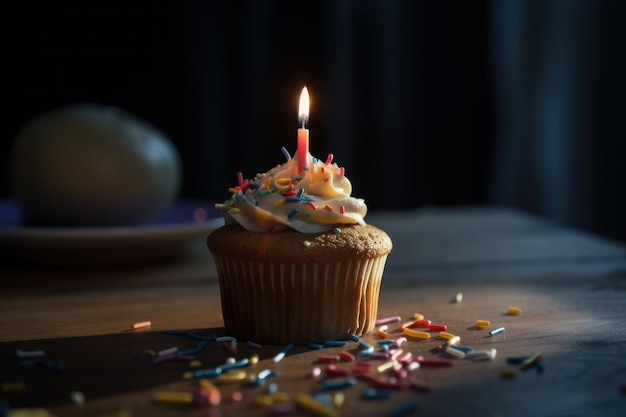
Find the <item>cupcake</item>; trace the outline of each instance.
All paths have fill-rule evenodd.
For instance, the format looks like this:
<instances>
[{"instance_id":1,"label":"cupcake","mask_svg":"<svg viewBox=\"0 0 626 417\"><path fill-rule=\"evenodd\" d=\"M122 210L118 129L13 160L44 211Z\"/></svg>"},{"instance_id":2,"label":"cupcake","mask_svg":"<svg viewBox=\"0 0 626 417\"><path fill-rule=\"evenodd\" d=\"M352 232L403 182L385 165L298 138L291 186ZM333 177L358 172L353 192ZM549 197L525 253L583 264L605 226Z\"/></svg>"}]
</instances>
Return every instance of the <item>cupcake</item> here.
<instances>
[{"instance_id":1,"label":"cupcake","mask_svg":"<svg viewBox=\"0 0 626 417\"><path fill-rule=\"evenodd\" d=\"M282 148L288 161L247 181L238 173L238 185L230 189L232 196L219 206L226 223L208 236L207 245L216 265L219 278L223 316L227 333L240 339L269 344L303 344L328 340L346 340L350 334L361 336L372 330L376 319L380 286L386 259L392 248L391 238L383 231L364 222L367 208L363 199L351 197L352 187L342 168L332 161L332 154L324 162L307 154L306 166L302 167Z\"/></svg>"}]
</instances>

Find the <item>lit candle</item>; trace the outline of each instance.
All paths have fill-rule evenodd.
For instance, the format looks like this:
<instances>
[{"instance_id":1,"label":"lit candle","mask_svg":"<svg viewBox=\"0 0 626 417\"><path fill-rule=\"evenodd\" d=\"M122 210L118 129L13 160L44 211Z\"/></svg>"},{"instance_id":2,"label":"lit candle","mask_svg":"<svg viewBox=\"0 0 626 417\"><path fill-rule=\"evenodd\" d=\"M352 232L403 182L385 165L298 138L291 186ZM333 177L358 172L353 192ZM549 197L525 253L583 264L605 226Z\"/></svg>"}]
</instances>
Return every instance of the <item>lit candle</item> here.
<instances>
[{"instance_id":1,"label":"lit candle","mask_svg":"<svg viewBox=\"0 0 626 417\"><path fill-rule=\"evenodd\" d=\"M309 150L309 130L305 126L307 120L309 115L309 97L307 88L304 87L300 96L299 109L299 118L301 122L301 128L298 129L297 154L298 171L301 172L307 165Z\"/></svg>"}]
</instances>

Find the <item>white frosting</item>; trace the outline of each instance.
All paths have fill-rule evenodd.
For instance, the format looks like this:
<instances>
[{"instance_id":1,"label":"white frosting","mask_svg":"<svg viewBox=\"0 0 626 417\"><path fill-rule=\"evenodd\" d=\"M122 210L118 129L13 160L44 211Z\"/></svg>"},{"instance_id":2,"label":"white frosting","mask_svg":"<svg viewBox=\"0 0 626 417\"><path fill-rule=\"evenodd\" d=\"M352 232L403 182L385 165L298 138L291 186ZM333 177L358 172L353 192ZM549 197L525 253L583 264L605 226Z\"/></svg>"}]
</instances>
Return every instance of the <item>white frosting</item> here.
<instances>
[{"instance_id":1,"label":"white frosting","mask_svg":"<svg viewBox=\"0 0 626 417\"><path fill-rule=\"evenodd\" d=\"M254 179L246 181L231 189L233 195L225 202L216 206L221 208L226 224L239 224L250 231L261 232L279 231L288 227L303 233L315 233L330 230L340 225L355 224L365 225L364 218L367 212L367 207L363 199L351 197L352 187L350 181L343 174L343 170L334 163L327 163L312 157L309 153L306 168L299 172L296 159L289 158L285 164L279 165L265 173L256 175Z\"/></svg>"}]
</instances>

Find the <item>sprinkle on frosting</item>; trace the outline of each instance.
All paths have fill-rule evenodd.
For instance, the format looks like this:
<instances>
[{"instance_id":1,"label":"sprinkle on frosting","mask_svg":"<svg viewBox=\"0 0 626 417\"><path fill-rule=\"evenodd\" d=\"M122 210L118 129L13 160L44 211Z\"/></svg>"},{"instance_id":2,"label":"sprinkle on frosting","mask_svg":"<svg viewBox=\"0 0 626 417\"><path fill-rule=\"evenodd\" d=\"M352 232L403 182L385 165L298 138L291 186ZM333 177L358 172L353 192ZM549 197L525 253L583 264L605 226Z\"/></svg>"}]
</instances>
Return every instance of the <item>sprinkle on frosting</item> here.
<instances>
[{"instance_id":1,"label":"sprinkle on frosting","mask_svg":"<svg viewBox=\"0 0 626 417\"><path fill-rule=\"evenodd\" d=\"M291 228L303 233L315 233L337 229L338 225L365 224L364 217L367 211L367 207L362 199L351 197L352 187L350 182L345 176L345 170L333 162L333 155L329 154L325 162L311 156L303 170L299 172L297 163L283 146L281 150L287 159L284 164L280 164L267 172L258 174L251 180L244 179L242 172L237 172L237 185L230 188L231 197L222 204L215 204L221 210L227 225L238 224L251 231L265 232L282 230L286 228Z\"/></svg>"}]
</instances>

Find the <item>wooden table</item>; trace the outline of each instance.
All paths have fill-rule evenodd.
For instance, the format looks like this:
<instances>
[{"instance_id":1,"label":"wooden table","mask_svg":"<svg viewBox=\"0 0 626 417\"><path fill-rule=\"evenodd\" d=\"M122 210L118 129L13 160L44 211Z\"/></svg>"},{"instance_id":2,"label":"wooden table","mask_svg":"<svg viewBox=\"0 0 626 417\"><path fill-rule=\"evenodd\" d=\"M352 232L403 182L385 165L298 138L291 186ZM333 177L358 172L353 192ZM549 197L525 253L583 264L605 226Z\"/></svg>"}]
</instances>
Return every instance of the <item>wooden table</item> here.
<instances>
[{"instance_id":1,"label":"wooden table","mask_svg":"<svg viewBox=\"0 0 626 417\"><path fill-rule=\"evenodd\" d=\"M454 367L414 369L411 378L431 388L430 392L408 388L395 391L390 399L365 400L360 397L369 384L360 379L354 387L344 390L345 401L338 411L343 416L383 416L410 400L418 400L419 407L410 416L626 416L626 292L626 246L505 208L464 208L425 208L413 211L369 213L367 221L386 230L395 242L385 273L379 308L379 317L399 315L408 320L418 311L434 322L448 325L449 332L461 336L461 344L480 349L498 349L495 360L452 359ZM154 363L144 352L175 347L186 350L200 343L186 334L172 335L166 331L200 329L203 335L224 335L216 271L202 241L197 241L183 260L161 264L97 270L53 269L34 266L4 265L0 271L0 381L3 391L0 395L15 409L41 407L58 416L268 416L268 410L254 401L268 386L252 388L234 384L219 385L223 399L218 411L206 406L156 403L152 397L156 391L192 391L199 381L181 378L190 368L187 362ZM279 364L272 359L284 346L265 346L259 351L240 343L236 359L258 353L262 361L245 369L253 373L268 368L279 372L272 380L292 399L299 393L312 394L322 386L308 375L320 353L305 346L293 348ZM443 341L434 335L424 341L410 340L404 349L428 359L451 359L434 349ZM207 367L222 364L231 354L214 341L195 356ZM20 366L17 351L44 350L52 368L42 365L26 368ZM542 354L541 366L525 370L507 363L507 357ZM504 333L492 336L473 325L477 319L491 320L490 328L505 327ZM152 328L130 332L130 324L150 319ZM243 402L233 404L227 399L233 390L243 393ZM511 367L517 372L513 378L502 378L501 369ZM510 305L522 308L521 315L505 314ZM82 405L71 400L73 391L84 394ZM399 337L398 323L390 326L390 338ZM337 354L342 348L325 348L324 355ZM363 339L377 346L378 337L372 334ZM347 349L358 354L358 345L352 341ZM464 294L461 302L452 302L458 293ZM350 370L352 362L337 365ZM292 415L306 415L300 409Z\"/></svg>"}]
</instances>

